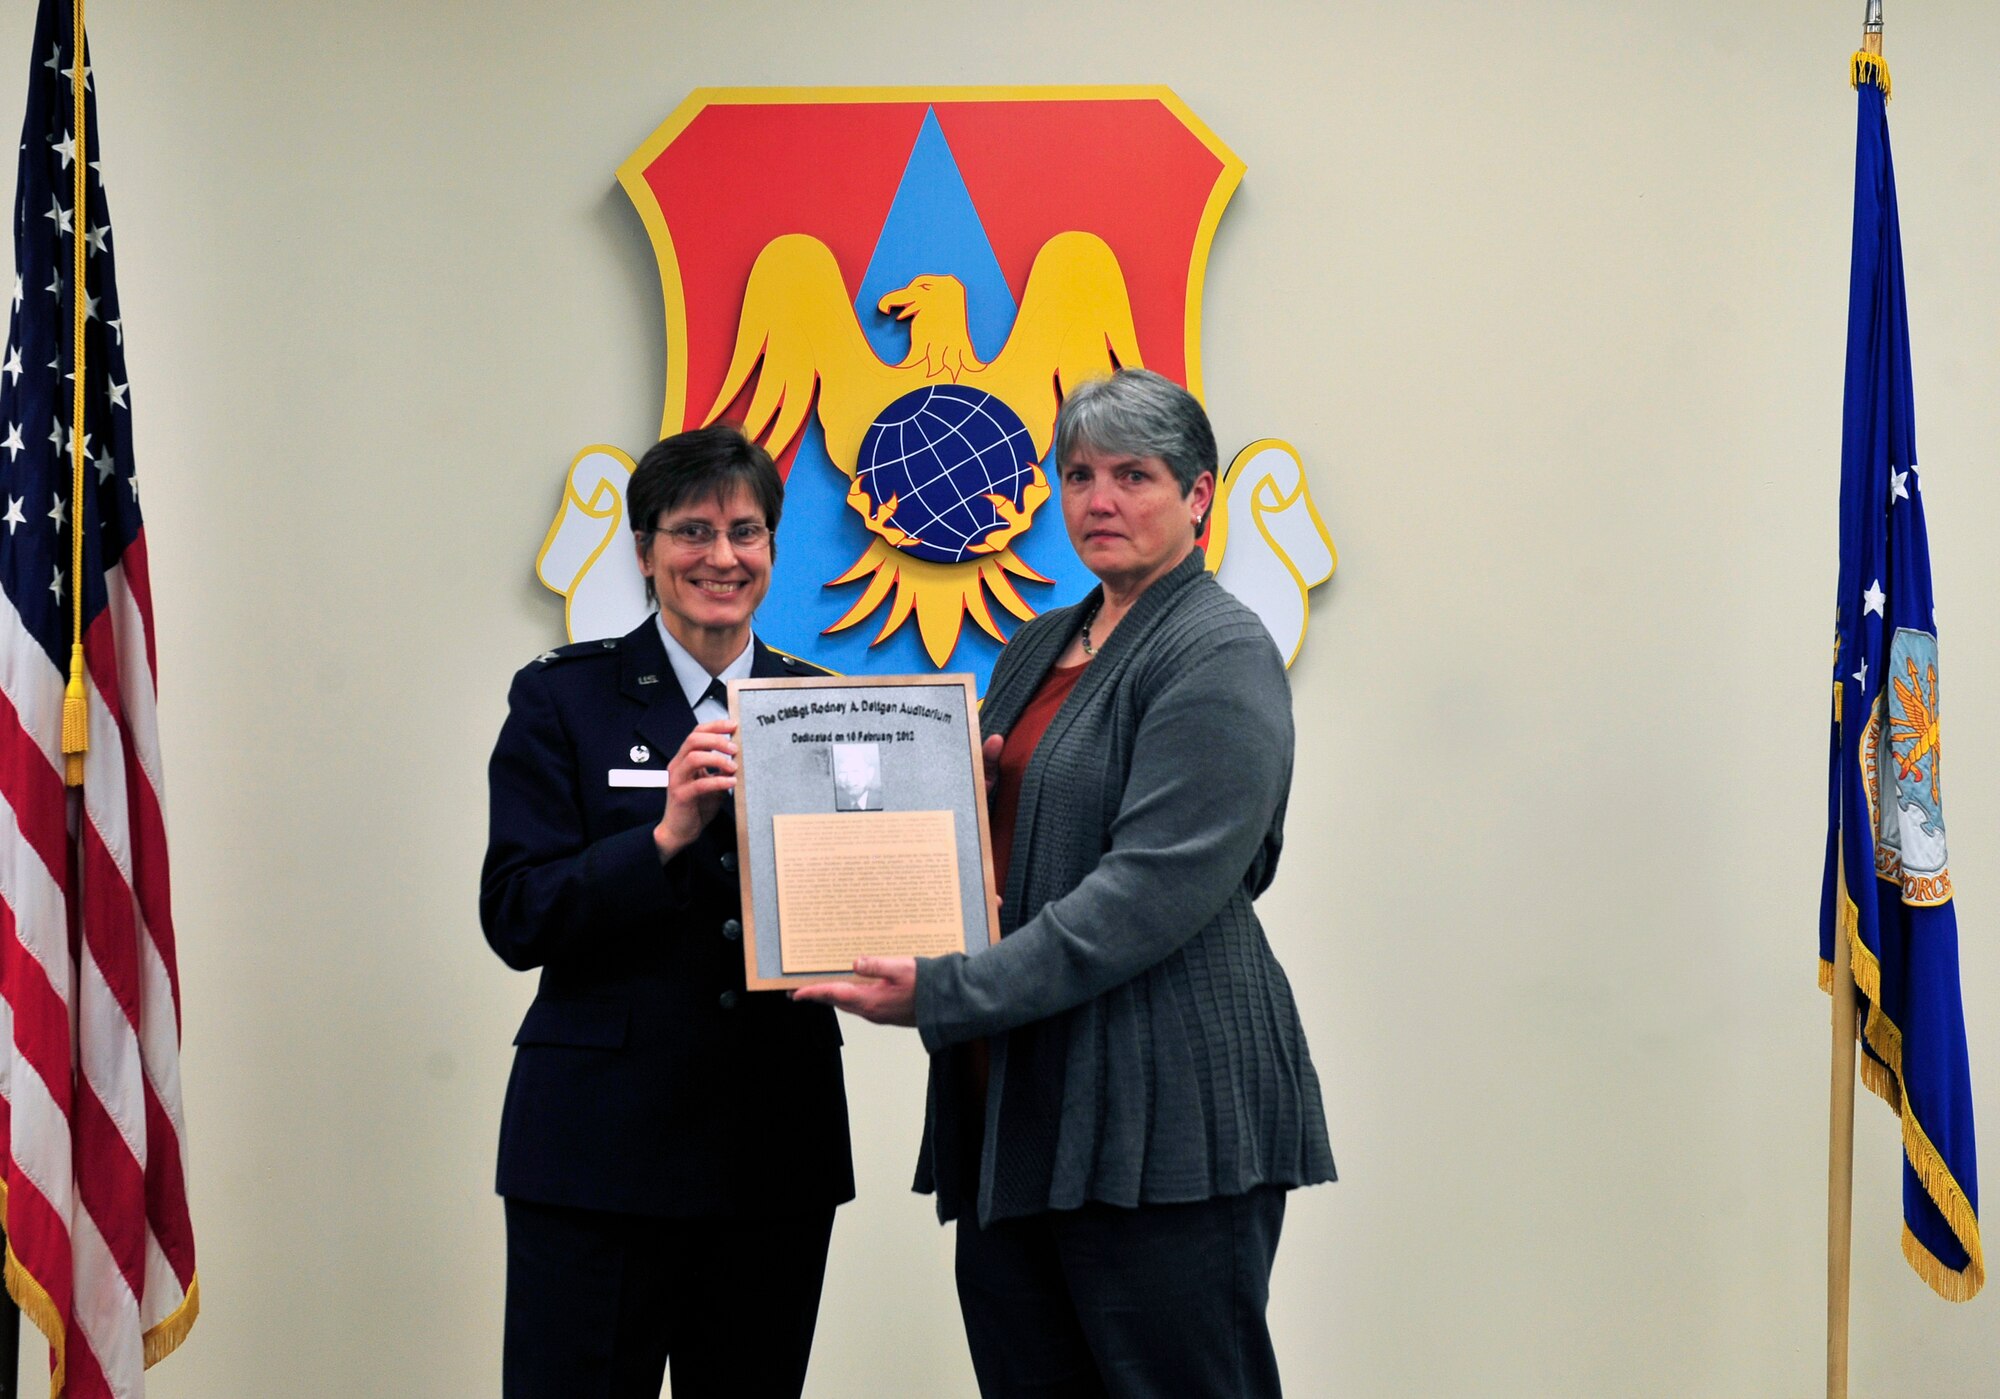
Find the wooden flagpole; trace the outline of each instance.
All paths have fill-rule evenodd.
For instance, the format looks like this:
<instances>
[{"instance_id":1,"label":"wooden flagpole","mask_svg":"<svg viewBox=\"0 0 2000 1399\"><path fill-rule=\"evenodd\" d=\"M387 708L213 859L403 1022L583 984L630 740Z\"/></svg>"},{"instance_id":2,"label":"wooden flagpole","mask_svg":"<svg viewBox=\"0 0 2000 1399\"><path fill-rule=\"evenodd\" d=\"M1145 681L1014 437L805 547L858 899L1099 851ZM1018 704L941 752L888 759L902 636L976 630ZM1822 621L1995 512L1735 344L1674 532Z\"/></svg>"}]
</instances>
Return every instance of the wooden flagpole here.
<instances>
[{"instance_id":1,"label":"wooden flagpole","mask_svg":"<svg viewBox=\"0 0 2000 1399\"><path fill-rule=\"evenodd\" d=\"M1850 938L1843 919L1836 921L1831 1023L1832 1045L1829 1121L1827 1309L1827 1399L1848 1399L1854 1124L1857 1042L1857 1009ZM1882 48L1882 0L1868 0L1864 21L1863 51L1879 56ZM1838 894L1844 904L1847 895L1843 863Z\"/></svg>"},{"instance_id":2,"label":"wooden flagpole","mask_svg":"<svg viewBox=\"0 0 2000 1399\"><path fill-rule=\"evenodd\" d=\"M1828 1201L1827 1330L1827 1399L1848 1399L1849 1310L1857 1010L1849 939L1845 927L1836 927L1832 995L1832 1057Z\"/></svg>"},{"instance_id":3,"label":"wooden flagpole","mask_svg":"<svg viewBox=\"0 0 2000 1399\"><path fill-rule=\"evenodd\" d=\"M1852 950L1847 928L1836 923L1831 1019L1832 1048L1829 1125L1827 1312L1827 1399L1848 1399L1851 1271L1854 1120L1857 1044L1857 1003L1852 971ZM1866 0L1862 51L1878 57L1882 54L1882 0ZM1838 892L1843 904L1847 897L1843 863Z\"/></svg>"}]
</instances>

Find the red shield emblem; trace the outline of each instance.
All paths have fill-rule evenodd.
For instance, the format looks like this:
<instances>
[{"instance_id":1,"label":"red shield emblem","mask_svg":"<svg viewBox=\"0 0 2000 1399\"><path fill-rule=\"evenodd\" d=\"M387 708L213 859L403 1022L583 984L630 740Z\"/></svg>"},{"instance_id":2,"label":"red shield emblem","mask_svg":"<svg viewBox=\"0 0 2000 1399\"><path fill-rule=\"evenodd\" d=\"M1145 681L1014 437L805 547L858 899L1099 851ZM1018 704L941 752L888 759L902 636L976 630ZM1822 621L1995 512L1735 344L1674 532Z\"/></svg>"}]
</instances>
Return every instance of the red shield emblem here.
<instances>
[{"instance_id":1,"label":"red shield emblem","mask_svg":"<svg viewBox=\"0 0 2000 1399\"><path fill-rule=\"evenodd\" d=\"M1076 562L1051 499L1049 441L1055 408L1066 389L1118 366L1145 365L1201 392L1199 344L1203 271L1212 235L1244 166L1166 89L706 90L695 92L618 172L651 235L660 267L667 335L664 434L727 418L770 446L788 480L777 570L755 625L766 642L842 673L974 672L982 683L1013 621L1077 599L1094 581ZM591 448L573 466L565 515L618 530L623 454ZM544 580L569 596L573 637L590 564L630 550L588 548L588 529L566 542L560 518L540 560ZM1310 503L1299 474L1269 498Z\"/></svg>"}]
</instances>

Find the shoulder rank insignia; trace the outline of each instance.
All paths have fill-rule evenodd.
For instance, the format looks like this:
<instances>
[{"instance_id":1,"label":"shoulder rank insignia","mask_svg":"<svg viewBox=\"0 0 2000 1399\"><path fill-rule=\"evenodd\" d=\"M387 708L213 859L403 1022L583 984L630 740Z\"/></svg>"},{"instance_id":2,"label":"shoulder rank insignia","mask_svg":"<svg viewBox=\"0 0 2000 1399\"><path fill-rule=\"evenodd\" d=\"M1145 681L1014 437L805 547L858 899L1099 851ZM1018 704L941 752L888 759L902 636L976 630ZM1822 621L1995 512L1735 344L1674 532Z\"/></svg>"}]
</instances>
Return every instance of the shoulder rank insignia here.
<instances>
[{"instance_id":1,"label":"shoulder rank insignia","mask_svg":"<svg viewBox=\"0 0 2000 1399\"><path fill-rule=\"evenodd\" d=\"M600 655L617 648L619 642L615 639L575 642L545 651L536 657L531 663L539 667L547 667L556 663L588 655Z\"/></svg>"}]
</instances>

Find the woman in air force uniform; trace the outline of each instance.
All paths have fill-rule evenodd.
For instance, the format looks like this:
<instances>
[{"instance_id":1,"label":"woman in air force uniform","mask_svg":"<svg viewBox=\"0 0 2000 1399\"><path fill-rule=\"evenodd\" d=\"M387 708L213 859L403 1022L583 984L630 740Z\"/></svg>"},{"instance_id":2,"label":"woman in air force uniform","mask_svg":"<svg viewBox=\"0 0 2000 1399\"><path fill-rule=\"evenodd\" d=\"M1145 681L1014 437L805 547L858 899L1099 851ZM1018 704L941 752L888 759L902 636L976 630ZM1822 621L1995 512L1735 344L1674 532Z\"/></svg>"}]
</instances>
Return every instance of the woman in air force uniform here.
<instances>
[{"instance_id":1,"label":"woman in air force uniform","mask_svg":"<svg viewBox=\"0 0 2000 1399\"><path fill-rule=\"evenodd\" d=\"M517 673L490 766L491 828L479 899L486 940L510 967L540 970L540 987L521 1027L502 1122L498 1176L509 1232L504 1394L510 1399L656 1399L670 1362L675 1398L798 1396L809 1356L834 1208L854 1195L838 1033L831 1010L745 991L733 806L736 748L722 683L733 678L819 673L755 640L750 619L768 588L784 488L768 455L731 428L719 426L666 438L643 457L626 492L640 566L660 610L623 638L577 643L546 653Z\"/></svg>"}]
</instances>

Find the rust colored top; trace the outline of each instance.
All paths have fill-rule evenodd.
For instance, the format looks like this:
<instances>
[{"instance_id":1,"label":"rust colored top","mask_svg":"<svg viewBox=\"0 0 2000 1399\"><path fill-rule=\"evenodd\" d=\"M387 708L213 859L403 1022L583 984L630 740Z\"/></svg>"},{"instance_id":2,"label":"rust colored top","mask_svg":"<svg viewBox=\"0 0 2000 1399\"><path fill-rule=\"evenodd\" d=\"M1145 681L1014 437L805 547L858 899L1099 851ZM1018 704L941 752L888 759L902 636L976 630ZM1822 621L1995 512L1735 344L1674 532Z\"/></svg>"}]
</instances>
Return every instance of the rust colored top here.
<instances>
[{"instance_id":1,"label":"rust colored top","mask_svg":"<svg viewBox=\"0 0 2000 1399\"><path fill-rule=\"evenodd\" d=\"M991 798L990 817L995 887L1003 891L1006 886L1022 779L1035 749L1043 735L1087 667L1088 661L1072 667L1052 667L1006 736L1001 753L999 775Z\"/></svg>"},{"instance_id":2,"label":"rust colored top","mask_svg":"<svg viewBox=\"0 0 2000 1399\"><path fill-rule=\"evenodd\" d=\"M1089 663L1085 662L1072 667L1052 667L1003 741L998 777L990 798L989 825L992 843L995 890L1005 889L1022 780L1037 745ZM972 1101L984 1103L990 1072L990 1047L983 1037L968 1046L969 1089Z\"/></svg>"}]
</instances>

